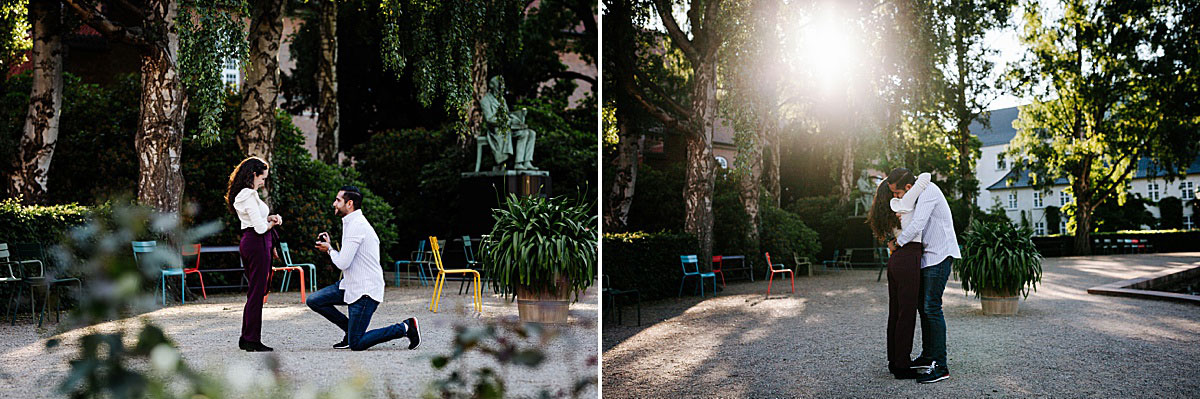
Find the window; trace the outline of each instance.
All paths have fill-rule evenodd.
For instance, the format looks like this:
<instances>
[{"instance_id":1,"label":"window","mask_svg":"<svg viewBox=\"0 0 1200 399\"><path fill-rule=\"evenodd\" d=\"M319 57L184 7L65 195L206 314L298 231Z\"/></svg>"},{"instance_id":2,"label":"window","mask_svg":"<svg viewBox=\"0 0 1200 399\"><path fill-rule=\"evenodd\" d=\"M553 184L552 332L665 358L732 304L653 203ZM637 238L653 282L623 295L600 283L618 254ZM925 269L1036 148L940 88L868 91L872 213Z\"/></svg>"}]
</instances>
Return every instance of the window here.
<instances>
[{"instance_id":1,"label":"window","mask_svg":"<svg viewBox=\"0 0 1200 399\"><path fill-rule=\"evenodd\" d=\"M1017 207L1017 194L1014 192L1008 194L1008 209L1016 209Z\"/></svg>"},{"instance_id":2,"label":"window","mask_svg":"<svg viewBox=\"0 0 1200 399\"><path fill-rule=\"evenodd\" d=\"M728 162L726 158L722 156L715 156L716 160L718 164L719 164L721 168L726 169L728 168Z\"/></svg>"},{"instance_id":3,"label":"window","mask_svg":"<svg viewBox=\"0 0 1200 399\"><path fill-rule=\"evenodd\" d=\"M997 159L996 170L1005 170L1007 167L1007 165L1003 155L997 155Z\"/></svg>"},{"instance_id":4,"label":"window","mask_svg":"<svg viewBox=\"0 0 1200 399\"><path fill-rule=\"evenodd\" d=\"M1041 192L1035 192L1037 191L1033 192L1033 207L1036 208L1043 208L1044 206Z\"/></svg>"},{"instance_id":5,"label":"window","mask_svg":"<svg viewBox=\"0 0 1200 399\"><path fill-rule=\"evenodd\" d=\"M1154 202L1158 202L1160 199L1159 187L1158 183L1150 182L1152 183L1148 183L1147 190L1148 194L1147 197L1150 201Z\"/></svg>"},{"instance_id":6,"label":"window","mask_svg":"<svg viewBox=\"0 0 1200 399\"><path fill-rule=\"evenodd\" d=\"M1189 215L1184 217L1184 228L1187 229L1194 229L1195 225L1193 221L1193 216Z\"/></svg>"},{"instance_id":7,"label":"window","mask_svg":"<svg viewBox=\"0 0 1200 399\"><path fill-rule=\"evenodd\" d=\"M1040 236L1045 235L1045 223L1043 222L1036 222L1034 225L1034 235Z\"/></svg>"},{"instance_id":8,"label":"window","mask_svg":"<svg viewBox=\"0 0 1200 399\"><path fill-rule=\"evenodd\" d=\"M1060 221L1060 226L1059 230L1061 234L1067 234L1067 223L1064 219L1063 221Z\"/></svg>"},{"instance_id":9,"label":"window","mask_svg":"<svg viewBox=\"0 0 1200 399\"><path fill-rule=\"evenodd\" d=\"M1194 183L1189 181L1184 181L1180 183L1181 196L1179 197L1184 200L1189 200L1195 198L1195 192Z\"/></svg>"},{"instance_id":10,"label":"window","mask_svg":"<svg viewBox=\"0 0 1200 399\"><path fill-rule=\"evenodd\" d=\"M1061 192L1060 193L1060 207L1064 206L1071 202L1071 197L1065 190Z\"/></svg>"},{"instance_id":11,"label":"window","mask_svg":"<svg viewBox=\"0 0 1200 399\"><path fill-rule=\"evenodd\" d=\"M235 89L238 89L240 72L238 66L238 59L230 58L225 60L222 66L222 82Z\"/></svg>"}]
</instances>

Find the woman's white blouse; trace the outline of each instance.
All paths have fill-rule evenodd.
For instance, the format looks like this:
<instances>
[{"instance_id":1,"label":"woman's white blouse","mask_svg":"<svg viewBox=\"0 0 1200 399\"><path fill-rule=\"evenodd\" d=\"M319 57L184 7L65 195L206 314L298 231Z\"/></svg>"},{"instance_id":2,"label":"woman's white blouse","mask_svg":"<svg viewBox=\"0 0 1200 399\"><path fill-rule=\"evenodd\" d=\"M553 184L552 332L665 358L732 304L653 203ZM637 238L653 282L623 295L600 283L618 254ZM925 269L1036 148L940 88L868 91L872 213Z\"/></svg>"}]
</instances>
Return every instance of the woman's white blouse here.
<instances>
[{"instance_id":1,"label":"woman's white blouse","mask_svg":"<svg viewBox=\"0 0 1200 399\"><path fill-rule=\"evenodd\" d=\"M916 180L911 189L907 191L903 198L898 199L894 198L890 200L890 206L893 211L901 214L901 230L908 225L912 219L912 212L915 208L916 203L918 198L929 184L931 180L931 173L921 173ZM919 232L916 237L912 242L922 242L922 236ZM894 232L897 237L900 233L900 229Z\"/></svg>"},{"instance_id":2,"label":"woman's white blouse","mask_svg":"<svg viewBox=\"0 0 1200 399\"><path fill-rule=\"evenodd\" d=\"M235 198L233 207L237 214L241 223L241 229L254 228L255 233L263 234L271 228L266 219L269 212L267 205L261 200L257 191L249 188L243 188Z\"/></svg>"}]
</instances>

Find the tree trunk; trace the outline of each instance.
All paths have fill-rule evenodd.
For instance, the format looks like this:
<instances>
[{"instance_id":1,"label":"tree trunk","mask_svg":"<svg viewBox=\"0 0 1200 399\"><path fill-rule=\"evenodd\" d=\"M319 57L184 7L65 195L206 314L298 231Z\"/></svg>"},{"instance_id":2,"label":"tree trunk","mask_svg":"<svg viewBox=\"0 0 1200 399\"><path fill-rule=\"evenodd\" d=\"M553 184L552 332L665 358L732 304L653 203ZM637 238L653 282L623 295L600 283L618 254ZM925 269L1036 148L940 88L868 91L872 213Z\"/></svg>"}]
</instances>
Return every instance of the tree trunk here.
<instances>
[{"instance_id":1,"label":"tree trunk","mask_svg":"<svg viewBox=\"0 0 1200 399\"><path fill-rule=\"evenodd\" d=\"M781 201L780 170L780 155L781 139L779 122L777 118L772 117L771 124L773 126L765 131L767 139L763 143L762 151L764 152L763 171L763 184L768 195L774 206L780 207Z\"/></svg>"},{"instance_id":2,"label":"tree trunk","mask_svg":"<svg viewBox=\"0 0 1200 399\"><path fill-rule=\"evenodd\" d=\"M708 272L712 270L712 263L708 261L712 255L713 221L712 203L715 180L714 160L712 142L716 112L716 62L711 55L702 59L695 69L691 109L691 123L686 133L687 151L686 179L684 191L685 213L684 231L695 235L699 242L700 270Z\"/></svg>"},{"instance_id":3,"label":"tree trunk","mask_svg":"<svg viewBox=\"0 0 1200 399\"><path fill-rule=\"evenodd\" d=\"M174 25L178 10L175 0L149 0L147 4L146 24L148 36L152 41L143 51L140 68L142 82L141 107L135 145L139 161L138 201L160 212L179 213L184 183L181 168L182 136L187 107L186 93L177 68L179 41Z\"/></svg>"},{"instance_id":4,"label":"tree trunk","mask_svg":"<svg viewBox=\"0 0 1200 399\"><path fill-rule=\"evenodd\" d=\"M47 176L59 133L59 124L62 106L63 51L61 38L62 26L62 9L58 2L33 1L29 6L30 17L33 27L33 44L31 56L33 67L33 78L23 136L20 141L9 188L10 195L22 197L22 202L27 204L40 203L45 197L48 187Z\"/></svg>"},{"instance_id":5,"label":"tree trunk","mask_svg":"<svg viewBox=\"0 0 1200 399\"><path fill-rule=\"evenodd\" d=\"M467 124L469 133L475 137L482 135L483 115L480 102L487 92L488 88L488 68L486 55L488 50L486 41L481 38L476 38L474 45L474 52L472 64L472 76L474 99L471 103L466 114L468 117ZM496 96L503 96L503 93L497 93Z\"/></svg>"},{"instance_id":6,"label":"tree trunk","mask_svg":"<svg viewBox=\"0 0 1200 399\"><path fill-rule=\"evenodd\" d=\"M738 154L739 159L747 159L747 169L740 181L740 200L749 220L751 228L748 233L748 241L757 245L759 241L759 204L761 193L761 183L763 167L763 141L762 136L766 135L766 126L768 117L764 114L759 114L759 118L756 131L751 139L752 141L745 151Z\"/></svg>"},{"instance_id":7,"label":"tree trunk","mask_svg":"<svg viewBox=\"0 0 1200 399\"><path fill-rule=\"evenodd\" d=\"M605 217L605 232L621 232L627 230L628 224L628 215L635 192L640 156L644 142L644 135L637 135L632 132L623 108L617 107L616 114L620 141L617 150L617 156L613 163L614 173L613 185L606 202L608 208Z\"/></svg>"},{"instance_id":8,"label":"tree trunk","mask_svg":"<svg viewBox=\"0 0 1200 399\"><path fill-rule=\"evenodd\" d=\"M337 164L339 130L339 116L336 66L338 53L337 28L337 18L338 8L335 0L320 0L319 13L320 56L318 60L317 74L319 90L317 132L316 142L318 159L327 164Z\"/></svg>"},{"instance_id":9,"label":"tree trunk","mask_svg":"<svg viewBox=\"0 0 1200 399\"><path fill-rule=\"evenodd\" d=\"M968 205L966 209L970 213L973 208L969 205L974 203L977 187L973 187L968 183L974 178L974 172L970 162L969 143L970 138L969 125L973 115L968 106L967 90L967 72L968 68L967 49L965 42L964 21L961 15L955 18L955 54L958 73L956 90L957 100L955 106L958 155L959 193L961 197ZM967 220L970 221L971 215L967 214Z\"/></svg>"},{"instance_id":10,"label":"tree trunk","mask_svg":"<svg viewBox=\"0 0 1200 399\"><path fill-rule=\"evenodd\" d=\"M845 144L840 177L840 189L839 193L842 202L851 202L854 189L854 151L855 139L851 136L846 139Z\"/></svg>"},{"instance_id":11,"label":"tree trunk","mask_svg":"<svg viewBox=\"0 0 1200 399\"><path fill-rule=\"evenodd\" d=\"M252 18L248 37L249 51L249 61L243 81L242 94L242 102L238 127L240 148L248 156L257 156L271 163L275 136L277 131L275 113L279 91L279 78L278 53L282 37L284 0L264 0L253 3Z\"/></svg>"}]
</instances>

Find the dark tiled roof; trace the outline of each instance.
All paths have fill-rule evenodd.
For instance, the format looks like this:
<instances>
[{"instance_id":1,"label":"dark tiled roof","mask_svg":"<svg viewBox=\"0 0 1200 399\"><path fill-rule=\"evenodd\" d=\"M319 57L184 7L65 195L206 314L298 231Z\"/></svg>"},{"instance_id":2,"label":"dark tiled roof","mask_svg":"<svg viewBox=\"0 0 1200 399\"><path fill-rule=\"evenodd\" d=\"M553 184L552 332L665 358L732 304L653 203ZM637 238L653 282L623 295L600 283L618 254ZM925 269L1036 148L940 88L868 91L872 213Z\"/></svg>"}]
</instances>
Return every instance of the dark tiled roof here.
<instances>
[{"instance_id":1,"label":"dark tiled roof","mask_svg":"<svg viewBox=\"0 0 1200 399\"><path fill-rule=\"evenodd\" d=\"M998 190L1031 187L1031 179L1027 171L1019 175L1014 171L1009 171L1005 176L993 184L987 187L987 190ZM1151 163L1149 159L1144 158L1139 161L1138 168L1133 178L1138 179L1150 177L1161 177L1166 175L1163 171L1159 170L1152 176L1150 174L1150 169ZM1187 169L1187 175L1200 174L1200 156L1198 156ZM1069 183L1066 178L1060 178L1055 180L1054 185L1065 185ZM1006 183L1011 179L1015 180L1013 184Z\"/></svg>"},{"instance_id":2,"label":"dark tiled roof","mask_svg":"<svg viewBox=\"0 0 1200 399\"><path fill-rule=\"evenodd\" d=\"M977 120L972 122L969 126L970 133L979 137L983 147L1008 144L1015 137L1016 131L1012 126L1012 122L1018 117L1018 111L1017 107L1013 107L988 111L990 126L986 126Z\"/></svg>"}]
</instances>

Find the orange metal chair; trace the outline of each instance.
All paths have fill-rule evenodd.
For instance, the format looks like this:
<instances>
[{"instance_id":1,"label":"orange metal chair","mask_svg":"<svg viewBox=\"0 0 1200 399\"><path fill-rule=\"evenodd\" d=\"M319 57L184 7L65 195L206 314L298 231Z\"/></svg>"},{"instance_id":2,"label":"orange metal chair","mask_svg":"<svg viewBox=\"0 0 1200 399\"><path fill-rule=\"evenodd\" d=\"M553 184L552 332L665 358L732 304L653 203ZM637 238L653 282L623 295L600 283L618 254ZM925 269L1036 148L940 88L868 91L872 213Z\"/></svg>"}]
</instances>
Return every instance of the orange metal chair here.
<instances>
[{"instance_id":1,"label":"orange metal chair","mask_svg":"<svg viewBox=\"0 0 1200 399\"><path fill-rule=\"evenodd\" d=\"M185 245L181 250L181 255L185 257L190 256L196 256L196 262L194 268L184 268L183 271L186 279L186 274L197 274L199 278L203 296L206 300L207 297L203 280L202 274L199 269L199 258L201 250L201 244L194 244L190 245Z\"/></svg>"},{"instance_id":2,"label":"orange metal chair","mask_svg":"<svg viewBox=\"0 0 1200 399\"><path fill-rule=\"evenodd\" d=\"M473 279L473 289L474 287L473 299L476 311L482 313L482 301L480 291L480 274L477 270L469 269L444 269L441 257L439 240L434 236L429 236L429 242L432 246L432 253L436 267L438 272L435 281L435 291L429 309L436 313L437 311L445 281L447 274L457 274L470 275Z\"/></svg>"},{"instance_id":3,"label":"orange metal chair","mask_svg":"<svg viewBox=\"0 0 1200 399\"><path fill-rule=\"evenodd\" d=\"M264 295L264 303L266 302L269 296L269 290L270 282L273 277L274 271L297 272L300 278L300 287L302 303L306 301L306 287L307 285L304 272L302 266L304 265L287 265L289 266L276 267L272 267L271 272L268 276L268 291L267 295ZM290 273L284 273L285 278L288 278Z\"/></svg>"},{"instance_id":4,"label":"orange metal chair","mask_svg":"<svg viewBox=\"0 0 1200 399\"><path fill-rule=\"evenodd\" d=\"M791 278L791 292L795 293L794 284L794 271L786 268L784 264L772 264L770 257L769 252L765 252L768 269L770 272L769 282L766 296L769 297L772 280L774 275L778 273L787 273ZM779 269L775 268L779 265Z\"/></svg>"}]
</instances>

